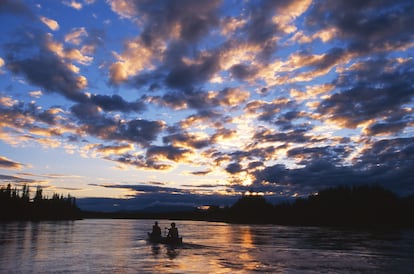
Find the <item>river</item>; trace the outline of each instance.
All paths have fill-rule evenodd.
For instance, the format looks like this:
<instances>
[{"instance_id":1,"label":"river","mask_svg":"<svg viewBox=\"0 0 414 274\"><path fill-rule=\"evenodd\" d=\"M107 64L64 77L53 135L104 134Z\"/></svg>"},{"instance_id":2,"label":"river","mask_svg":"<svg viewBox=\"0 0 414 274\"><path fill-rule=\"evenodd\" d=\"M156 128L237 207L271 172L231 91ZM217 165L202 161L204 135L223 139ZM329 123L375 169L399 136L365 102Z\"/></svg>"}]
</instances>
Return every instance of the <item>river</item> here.
<instances>
[{"instance_id":1,"label":"river","mask_svg":"<svg viewBox=\"0 0 414 274\"><path fill-rule=\"evenodd\" d=\"M394 229L363 229L277 226L273 225L243 225L209 222L187 221L176 221L184 242L182 246L174 248L160 244L151 244L146 239L147 232L152 228L153 220L84 219L75 221L13 222L0 223L0 273L184 273L412 273L414 266L414 230ZM170 220L158 220L162 228L169 226Z\"/></svg>"}]
</instances>

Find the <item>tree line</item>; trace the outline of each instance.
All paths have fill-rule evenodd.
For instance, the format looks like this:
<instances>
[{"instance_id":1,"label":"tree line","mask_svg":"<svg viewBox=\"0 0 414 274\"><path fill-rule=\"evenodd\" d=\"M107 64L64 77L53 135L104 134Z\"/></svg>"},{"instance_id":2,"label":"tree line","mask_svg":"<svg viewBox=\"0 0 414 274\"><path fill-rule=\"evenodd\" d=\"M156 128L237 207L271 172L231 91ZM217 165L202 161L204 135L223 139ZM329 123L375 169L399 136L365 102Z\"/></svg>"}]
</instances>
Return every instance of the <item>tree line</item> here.
<instances>
[{"instance_id":1,"label":"tree line","mask_svg":"<svg viewBox=\"0 0 414 274\"><path fill-rule=\"evenodd\" d=\"M99 212L85 212L85 217L100 218L131 218L164 219L186 219L208 221L216 221L236 223L292 225L323 226L414 226L412 215L414 211L414 195L407 197L400 197L378 185L364 185L360 186L341 186L324 189L305 198L298 198L291 202L286 202L274 205L266 200L264 196L249 194L243 195L231 206L222 207L211 204L207 210L196 209L192 211L150 213L146 212L113 212L109 213Z\"/></svg>"},{"instance_id":2,"label":"tree line","mask_svg":"<svg viewBox=\"0 0 414 274\"><path fill-rule=\"evenodd\" d=\"M0 187L0 220L60 220L77 219L81 218L81 212L76 203L76 199L68 194L67 198L54 192L51 198L43 196L43 190L41 186L37 186L34 196L31 199L30 187L27 185L23 185L20 190L8 184L6 187Z\"/></svg>"},{"instance_id":3,"label":"tree line","mask_svg":"<svg viewBox=\"0 0 414 274\"><path fill-rule=\"evenodd\" d=\"M378 185L363 185L361 186L341 186L325 189L320 191L316 194L311 195L306 198L298 198L292 202L287 202L274 205L267 202L263 196L255 195L243 195L233 206L225 208L215 207L211 207L205 212L197 212L195 216L201 217L206 220L217 220L241 223L266 223L286 225L316 225L339 226L369 226L373 225L396 226L414 226L414 220L412 214L414 207L414 196L406 197L402 198Z\"/></svg>"}]
</instances>

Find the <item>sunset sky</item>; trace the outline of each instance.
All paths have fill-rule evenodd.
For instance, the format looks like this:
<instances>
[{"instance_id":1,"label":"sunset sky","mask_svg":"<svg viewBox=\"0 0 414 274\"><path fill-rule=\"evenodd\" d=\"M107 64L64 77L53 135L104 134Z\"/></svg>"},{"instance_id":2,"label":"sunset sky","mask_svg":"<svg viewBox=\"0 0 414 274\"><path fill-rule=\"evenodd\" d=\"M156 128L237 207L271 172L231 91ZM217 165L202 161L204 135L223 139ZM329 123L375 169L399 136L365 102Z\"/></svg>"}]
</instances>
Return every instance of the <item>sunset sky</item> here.
<instances>
[{"instance_id":1,"label":"sunset sky","mask_svg":"<svg viewBox=\"0 0 414 274\"><path fill-rule=\"evenodd\" d=\"M49 0L0 0L0 184L43 186L45 194L71 193L85 209L137 209L154 205L181 205L224 204L248 190L262 193L271 201L280 201L314 193L320 189L337 185L377 183L401 195L414 194L414 0L335 0L227 1Z\"/></svg>"}]
</instances>

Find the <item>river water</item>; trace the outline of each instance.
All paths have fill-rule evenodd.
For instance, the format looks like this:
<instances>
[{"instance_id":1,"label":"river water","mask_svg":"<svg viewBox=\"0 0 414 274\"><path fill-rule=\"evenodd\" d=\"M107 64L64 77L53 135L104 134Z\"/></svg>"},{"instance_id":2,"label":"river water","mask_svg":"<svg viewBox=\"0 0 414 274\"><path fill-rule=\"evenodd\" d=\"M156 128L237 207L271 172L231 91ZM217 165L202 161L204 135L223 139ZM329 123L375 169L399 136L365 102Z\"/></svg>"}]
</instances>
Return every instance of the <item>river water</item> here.
<instances>
[{"instance_id":1,"label":"river water","mask_svg":"<svg viewBox=\"0 0 414 274\"><path fill-rule=\"evenodd\" d=\"M309 227L295 227L268 225L242 225L208 222L184 221L176 221L184 242L182 246L174 248L160 244L152 244L146 241L147 232L151 229L154 220L132 220L87 219L76 221L44 222L12 222L0 223L0 273L163 273L345 273L414 273L414 230L398 230L348 229ZM158 220L162 228L169 226L170 220Z\"/></svg>"}]
</instances>

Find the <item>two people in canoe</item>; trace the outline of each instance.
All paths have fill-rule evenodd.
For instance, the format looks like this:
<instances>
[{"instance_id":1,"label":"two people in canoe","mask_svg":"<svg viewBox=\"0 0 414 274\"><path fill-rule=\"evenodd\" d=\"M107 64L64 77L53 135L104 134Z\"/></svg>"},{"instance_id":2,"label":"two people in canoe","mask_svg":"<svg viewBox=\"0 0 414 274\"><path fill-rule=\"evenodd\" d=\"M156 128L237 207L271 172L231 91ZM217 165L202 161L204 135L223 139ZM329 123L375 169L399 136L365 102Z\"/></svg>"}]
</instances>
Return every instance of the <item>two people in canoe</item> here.
<instances>
[{"instance_id":1,"label":"two people in canoe","mask_svg":"<svg viewBox=\"0 0 414 274\"><path fill-rule=\"evenodd\" d=\"M179 237L178 229L177 228L175 222L171 223L171 227L168 230L167 238L176 239L180 238ZM159 226L157 220L152 227L151 237L156 238L160 238L162 237L161 233L161 229Z\"/></svg>"}]
</instances>

